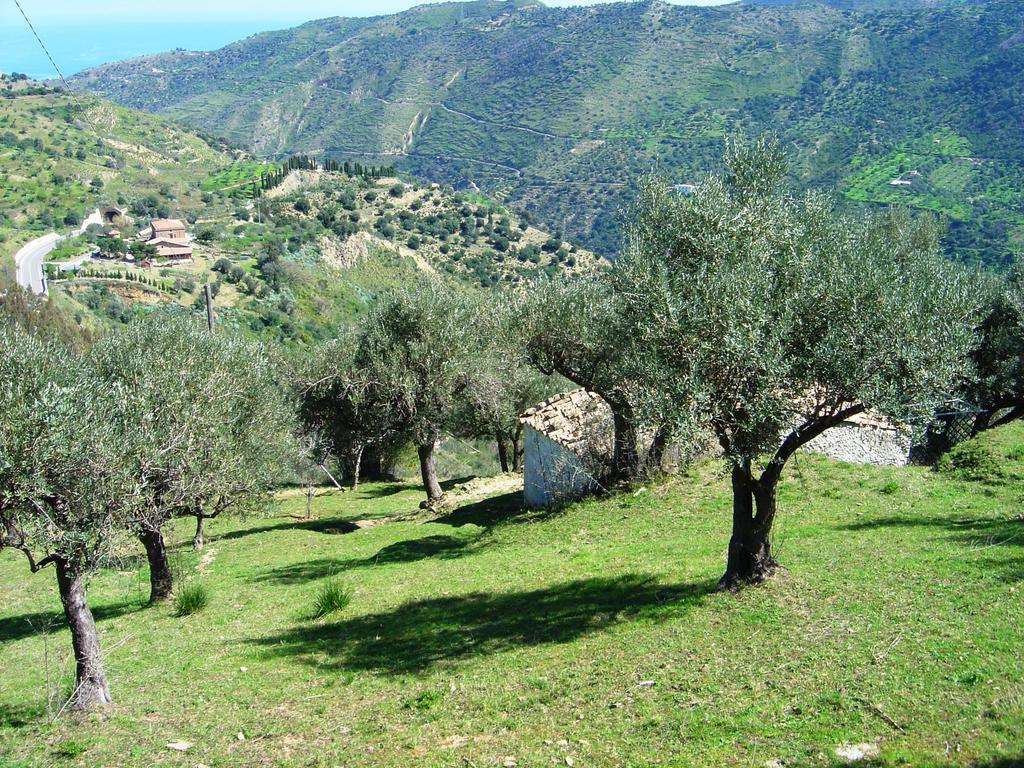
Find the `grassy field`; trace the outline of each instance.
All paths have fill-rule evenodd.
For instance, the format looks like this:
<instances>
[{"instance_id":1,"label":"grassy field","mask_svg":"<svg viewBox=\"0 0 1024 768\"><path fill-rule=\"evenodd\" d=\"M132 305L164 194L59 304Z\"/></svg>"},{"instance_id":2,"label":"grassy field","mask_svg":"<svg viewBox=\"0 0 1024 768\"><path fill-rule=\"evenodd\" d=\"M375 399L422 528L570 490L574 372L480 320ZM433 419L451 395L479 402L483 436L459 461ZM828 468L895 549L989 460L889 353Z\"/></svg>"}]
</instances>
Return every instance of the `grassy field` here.
<instances>
[{"instance_id":1,"label":"grassy field","mask_svg":"<svg viewBox=\"0 0 1024 768\"><path fill-rule=\"evenodd\" d=\"M173 530L179 583L203 584L211 596L205 611L177 619L171 606L143 607L148 579L136 560L96 575L91 586L116 706L108 712L47 722L45 662L49 653L50 682L68 686L67 632L42 636L38 629L59 611L51 572L31 576L14 553L0 553L0 766L409 766L840 766L851 744L870 755L859 766L1011 766L1024 764L1024 665L1019 652L1024 609L1024 427L988 434L971 456L978 470L855 467L812 456L798 456L781 490L776 552L787 569L768 584L736 594L714 592L728 535L728 484L717 463L699 466L683 477L610 498L587 500L552 514L522 512L510 479L471 483L441 518L417 511L420 494L408 484L377 484L315 499L313 520L305 521L305 497L286 493L265 518L215 521L204 552L184 548L191 532L184 523ZM312 619L317 591L334 580L352 599L341 612ZM177 739L193 744L184 754L166 748Z\"/></svg>"}]
</instances>

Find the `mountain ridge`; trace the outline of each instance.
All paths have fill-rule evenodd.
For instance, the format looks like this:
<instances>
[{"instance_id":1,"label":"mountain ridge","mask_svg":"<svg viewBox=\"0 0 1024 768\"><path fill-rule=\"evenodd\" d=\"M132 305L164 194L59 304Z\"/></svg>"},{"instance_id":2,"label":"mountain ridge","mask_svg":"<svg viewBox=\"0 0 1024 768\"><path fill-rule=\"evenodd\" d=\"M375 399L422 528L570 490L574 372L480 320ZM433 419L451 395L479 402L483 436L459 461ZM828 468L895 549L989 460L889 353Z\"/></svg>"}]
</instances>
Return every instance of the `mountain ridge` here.
<instances>
[{"instance_id":1,"label":"mountain ridge","mask_svg":"<svg viewBox=\"0 0 1024 768\"><path fill-rule=\"evenodd\" d=\"M993 0L850 10L821 2L686 7L651 2L561 8L489 1L421 6L399 14L365 19L330 18L251 37L214 52L162 54L98 67L76 76L76 84L135 107L169 113L275 158L292 152L393 163L408 172L491 193L606 254L614 251L618 214L637 175L655 168L679 184L716 168L723 138L727 133L775 130L793 151L795 184L836 186L856 204L902 202L946 215L956 223L951 246L966 260L1002 261L1024 242L1024 190L1013 180L1024 154L1023 45L1013 42L1024 28L1012 2ZM963 152L935 162L924 149L947 131L955 135ZM890 186L908 162L919 180L899 189Z\"/></svg>"}]
</instances>

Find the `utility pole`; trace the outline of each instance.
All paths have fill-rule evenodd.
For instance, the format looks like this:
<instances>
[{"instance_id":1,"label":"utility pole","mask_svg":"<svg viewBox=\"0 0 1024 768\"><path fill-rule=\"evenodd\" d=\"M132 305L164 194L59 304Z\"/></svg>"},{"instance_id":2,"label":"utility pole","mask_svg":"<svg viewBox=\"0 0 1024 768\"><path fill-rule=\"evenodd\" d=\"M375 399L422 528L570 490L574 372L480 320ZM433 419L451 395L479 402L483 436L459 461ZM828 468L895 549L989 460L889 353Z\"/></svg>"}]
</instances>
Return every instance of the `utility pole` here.
<instances>
[{"instance_id":1,"label":"utility pole","mask_svg":"<svg viewBox=\"0 0 1024 768\"><path fill-rule=\"evenodd\" d=\"M210 285L208 283L204 285L204 290L206 305L206 310L208 330L212 333L214 324L214 318L212 300L212 294Z\"/></svg>"}]
</instances>

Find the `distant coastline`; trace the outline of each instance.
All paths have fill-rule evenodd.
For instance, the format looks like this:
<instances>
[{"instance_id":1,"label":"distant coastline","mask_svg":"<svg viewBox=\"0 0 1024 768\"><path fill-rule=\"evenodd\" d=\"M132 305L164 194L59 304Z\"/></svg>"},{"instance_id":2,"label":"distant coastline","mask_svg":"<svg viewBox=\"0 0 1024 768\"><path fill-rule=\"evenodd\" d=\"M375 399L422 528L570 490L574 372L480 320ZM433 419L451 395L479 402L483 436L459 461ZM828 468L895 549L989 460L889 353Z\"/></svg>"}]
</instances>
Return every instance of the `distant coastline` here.
<instances>
[{"instance_id":1,"label":"distant coastline","mask_svg":"<svg viewBox=\"0 0 1024 768\"><path fill-rule=\"evenodd\" d=\"M159 53L179 48L190 50L213 50L258 32L294 26L293 20L240 19L229 21L163 22L159 24L134 20L121 22L57 24L47 22L37 24L37 29L65 75L69 76L87 68L136 56ZM0 32L0 71L25 73L34 78L45 79L56 77L53 67L25 25L4 24Z\"/></svg>"}]
</instances>

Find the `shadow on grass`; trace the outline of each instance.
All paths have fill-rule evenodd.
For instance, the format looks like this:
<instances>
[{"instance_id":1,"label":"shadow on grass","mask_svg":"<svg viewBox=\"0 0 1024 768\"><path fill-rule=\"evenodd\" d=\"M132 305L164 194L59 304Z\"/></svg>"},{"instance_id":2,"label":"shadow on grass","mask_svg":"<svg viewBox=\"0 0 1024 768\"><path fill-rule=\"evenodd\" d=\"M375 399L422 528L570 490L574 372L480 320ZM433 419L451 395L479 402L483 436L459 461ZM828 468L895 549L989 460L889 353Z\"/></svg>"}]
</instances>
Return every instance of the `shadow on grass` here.
<instances>
[{"instance_id":1,"label":"shadow on grass","mask_svg":"<svg viewBox=\"0 0 1024 768\"><path fill-rule=\"evenodd\" d=\"M649 576L631 574L613 578L590 578L530 591L506 593L475 593L413 601L387 611L327 624L307 624L253 641L273 656L292 657L323 667L325 656L328 665L343 669L373 670L388 674L416 673L443 662L454 662L463 658L493 654L518 647L565 643L620 622L630 620L664 621L697 606L715 588L715 582L665 586Z\"/></svg>"},{"instance_id":2,"label":"shadow on grass","mask_svg":"<svg viewBox=\"0 0 1024 768\"><path fill-rule=\"evenodd\" d=\"M356 568L401 563L409 563L429 558L450 559L466 554L475 547L478 540L439 535L433 535L417 539L405 540L386 546L369 558L323 558L282 566L253 580L260 582L270 582L282 584L294 584L323 578Z\"/></svg>"},{"instance_id":3,"label":"shadow on grass","mask_svg":"<svg viewBox=\"0 0 1024 768\"><path fill-rule=\"evenodd\" d=\"M856 531L897 528L929 528L948 531L948 539L969 548L970 553L1014 547L1024 547L1024 518L988 518L887 516L841 526L841 530ZM1024 580L1024 557L1007 558L991 557L976 557L971 560L982 572L999 574L1002 581L1015 582Z\"/></svg>"},{"instance_id":4,"label":"shadow on grass","mask_svg":"<svg viewBox=\"0 0 1024 768\"><path fill-rule=\"evenodd\" d=\"M360 529L351 519L347 518L337 518L302 520L289 519L280 523L235 530L220 535L208 537L208 542L237 539L252 535L287 530L305 530L328 534L347 534Z\"/></svg>"},{"instance_id":5,"label":"shadow on grass","mask_svg":"<svg viewBox=\"0 0 1024 768\"><path fill-rule=\"evenodd\" d=\"M39 723L46 715L46 708L40 704L29 705L25 704L0 704L0 729L7 728L19 728ZM7 764L0 761L1 766Z\"/></svg>"},{"instance_id":6,"label":"shadow on grass","mask_svg":"<svg viewBox=\"0 0 1024 768\"><path fill-rule=\"evenodd\" d=\"M488 527L514 520L536 520L554 514L547 510L531 510L524 508L522 491L515 491L485 499L457 508L431 522L459 527L470 524L482 527Z\"/></svg>"},{"instance_id":7,"label":"shadow on grass","mask_svg":"<svg viewBox=\"0 0 1024 768\"><path fill-rule=\"evenodd\" d=\"M356 489L355 493L367 499L378 499L394 495L402 492L415 490L416 487L404 482L395 481L391 482L376 483L372 486L367 486L361 485Z\"/></svg>"},{"instance_id":8,"label":"shadow on grass","mask_svg":"<svg viewBox=\"0 0 1024 768\"><path fill-rule=\"evenodd\" d=\"M1020 756L991 758L967 763L972 768L1024 768L1024 755ZM889 760L871 759L853 762L843 759L839 759L829 764L829 768L848 768L852 765L862 768L887 768L893 764ZM961 768L965 763L955 762L944 762L940 763L927 763L932 768Z\"/></svg>"},{"instance_id":9,"label":"shadow on grass","mask_svg":"<svg viewBox=\"0 0 1024 768\"><path fill-rule=\"evenodd\" d=\"M54 632L66 629L67 625L63 613L55 611L29 613L0 618L0 642L13 641L41 634L46 631ZM95 620L99 622L142 610L147 606L137 603L124 603L115 605L102 605L91 609Z\"/></svg>"}]
</instances>

